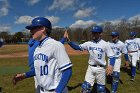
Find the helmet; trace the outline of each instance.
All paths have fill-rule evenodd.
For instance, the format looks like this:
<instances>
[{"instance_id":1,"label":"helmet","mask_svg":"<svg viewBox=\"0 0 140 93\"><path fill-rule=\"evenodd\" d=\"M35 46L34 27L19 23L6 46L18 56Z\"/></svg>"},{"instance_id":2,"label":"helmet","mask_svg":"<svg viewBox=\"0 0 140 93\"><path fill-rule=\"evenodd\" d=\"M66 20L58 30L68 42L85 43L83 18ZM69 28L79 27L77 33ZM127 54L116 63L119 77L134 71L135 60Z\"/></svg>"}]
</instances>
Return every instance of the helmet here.
<instances>
[{"instance_id":1,"label":"helmet","mask_svg":"<svg viewBox=\"0 0 140 93\"><path fill-rule=\"evenodd\" d=\"M102 27L98 26L94 26L91 31L92 32L103 32L103 31Z\"/></svg>"},{"instance_id":2,"label":"helmet","mask_svg":"<svg viewBox=\"0 0 140 93\"><path fill-rule=\"evenodd\" d=\"M33 19L31 24L30 25L25 27L25 28L30 30L35 27L44 26L49 29L51 30L52 28L51 22L46 18L42 17L38 17Z\"/></svg>"},{"instance_id":3,"label":"helmet","mask_svg":"<svg viewBox=\"0 0 140 93\"><path fill-rule=\"evenodd\" d=\"M111 31L111 36L119 36L119 32L113 31L112 33Z\"/></svg>"},{"instance_id":4,"label":"helmet","mask_svg":"<svg viewBox=\"0 0 140 93\"><path fill-rule=\"evenodd\" d=\"M136 32L134 32L134 33L136 37L138 33Z\"/></svg>"},{"instance_id":5,"label":"helmet","mask_svg":"<svg viewBox=\"0 0 140 93\"><path fill-rule=\"evenodd\" d=\"M138 34L135 32L129 32L129 35L132 36L136 36Z\"/></svg>"}]
</instances>

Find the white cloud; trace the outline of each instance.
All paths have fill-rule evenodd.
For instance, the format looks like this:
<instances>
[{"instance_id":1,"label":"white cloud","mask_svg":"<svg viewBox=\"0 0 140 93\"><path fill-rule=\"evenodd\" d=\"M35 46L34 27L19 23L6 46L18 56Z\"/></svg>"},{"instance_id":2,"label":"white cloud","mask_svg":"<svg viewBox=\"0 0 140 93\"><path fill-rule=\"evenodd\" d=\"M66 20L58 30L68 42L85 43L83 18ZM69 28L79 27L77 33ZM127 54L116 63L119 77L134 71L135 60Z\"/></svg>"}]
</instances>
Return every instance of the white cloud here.
<instances>
[{"instance_id":1,"label":"white cloud","mask_svg":"<svg viewBox=\"0 0 140 93\"><path fill-rule=\"evenodd\" d=\"M53 3L49 8L49 10L60 9L60 10L64 10L68 8L72 8L74 4L74 0L54 0Z\"/></svg>"},{"instance_id":2,"label":"white cloud","mask_svg":"<svg viewBox=\"0 0 140 93\"><path fill-rule=\"evenodd\" d=\"M16 20L15 24L30 24L32 20L34 17L28 16L21 16Z\"/></svg>"},{"instance_id":3,"label":"white cloud","mask_svg":"<svg viewBox=\"0 0 140 93\"><path fill-rule=\"evenodd\" d=\"M0 26L0 32L6 31L10 31L11 27L9 26Z\"/></svg>"},{"instance_id":4,"label":"white cloud","mask_svg":"<svg viewBox=\"0 0 140 93\"><path fill-rule=\"evenodd\" d=\"M79 19L80 18L88 17L94 14L95 14L95 8L84 8L86 9L81 9L77 11L74 15L74 17Z\"/></svg>"},{"instance_id":5,"label":"white cloud","mask_svg":"<svg viewBox=\"0 0 140 93\"><path fill-rule=\"evenodd\" d=\"M121 19L118 19L110 21L113 25L118 25L121 21Z\"/></svg>"},{"instance_id":6,"label":"white cloud","mask_svg":"<svg viewBox=\"0 0 140 93\"><path fill-rule=\"evenodd\" d=\"M54 29L58 28L62 28L64 27L58 26L53 26Z\"/></svg>"},{"instance_id":7,"label":"white cloud","mask_svg":"<svg viewBox=\"0 0 140 93\"><path fill-rule=\"evenodd\" d=\"M8 10L9 6L9 2L6 0L1 1L3 2L3 5L0 9L0 16L4 16L8 15L9 9Z\"/></svg>"},{"instance_id":8,"label":"white cloud","mask_svg":"<svg viewBox=\"0 0 140 93\"><path fill-rule=\"evenodd\" d=\"M31 24L31 21L36 17L38 16L33 17L31 16L20 16L15 22L15 24ZM59 17L53 16L46 16L46 18L48 18L51 22L53 24L59 23L57 22L61 19Z\"/></svg>"},{"instance_id":9,"label":"white cloud","mask_svg":"<svg viewBox=\"0 0 140 93\"><path fill-rule=\"evenodd\" d=\"M94 23L95 25L95 22L91 20L87 21L79 20L77 21L69 27L74 28L86 28L93 25Z\"/></svg>"},{"instance_id":10,"label":"white cloud","mask_svg":"<svg viewBox=\"0 0 140 93\"><path fill-rule=\"evenodd\" d=\"M140 20L140 14L133 16L128 19L130 21L137 20L135 19Z\"/></svg>"},{"instance_id":11,"label":"white cloud","mask_svg":"<svg viewBox=\"0 0 140 93\"><path fill-rule=\"evenodd\" d=\"M48 18L51 22L53 24L59 23L57 22L61 19L59 17L51 16L46 16L46 18Z\"/></svg>"},{"instance_id":12,"label":"white cloud","mask_svg":"<svg viewBox=\"0 0 140 93\"><path fill-rule=\"evenodd\" d=\"M29 5L33 5L37 4L40 0L27 0L27 2Z\"/></svg>"}]
</instances>

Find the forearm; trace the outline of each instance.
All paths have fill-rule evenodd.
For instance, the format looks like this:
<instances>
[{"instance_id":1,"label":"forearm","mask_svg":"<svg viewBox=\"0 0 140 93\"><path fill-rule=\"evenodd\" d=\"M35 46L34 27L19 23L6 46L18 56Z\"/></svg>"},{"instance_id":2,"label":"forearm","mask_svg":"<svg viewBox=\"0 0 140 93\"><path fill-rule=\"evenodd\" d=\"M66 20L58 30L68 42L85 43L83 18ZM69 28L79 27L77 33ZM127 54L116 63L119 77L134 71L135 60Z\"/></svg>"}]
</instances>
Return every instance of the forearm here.
<instances>
[{"instance_id":1,"label":"forearm","mask_svg":"<svg viewBox=\"0 0 140 93\"><path fill-rule=\"evenodd\" d=\"M68 43L73 49L78 50L83 50L78 46L80 45L78 45L74 42L70 42Z\"/></svg>"},{"instance_id":2,"label":"forearm","mask_svg":"<svg viewBox=\"0 0 140 93\"><path fill-rule=\"evenodd\" d=\"M67 38L63 38L65 37L61 38L61 40L59 40L63 45L67 40Z\"/></svg>"},{"instance_id":3,"label":"forearm","mask_svg":"<svg viewBox=\"0 0 140 93\"><path fill-rule=\"evenodd\" d=\"M27 78L35 76L35 69L34 68L29 71L25 73L25 77Z\"/></svg>"},{"instance_id":4,"label":"forearm","mask_svg":"<svg viewBox=\"0 0 140 93\"><path fill-rule=\"evenodd\" d=\"M55 93L62 93L63 89L67 86L68 81L69 81L72 74L72 68L69 68L65 70L62 72L62 77L60 81L58 86L57 87L55 91L57 92Z\"/></svg>"}]
</instances>

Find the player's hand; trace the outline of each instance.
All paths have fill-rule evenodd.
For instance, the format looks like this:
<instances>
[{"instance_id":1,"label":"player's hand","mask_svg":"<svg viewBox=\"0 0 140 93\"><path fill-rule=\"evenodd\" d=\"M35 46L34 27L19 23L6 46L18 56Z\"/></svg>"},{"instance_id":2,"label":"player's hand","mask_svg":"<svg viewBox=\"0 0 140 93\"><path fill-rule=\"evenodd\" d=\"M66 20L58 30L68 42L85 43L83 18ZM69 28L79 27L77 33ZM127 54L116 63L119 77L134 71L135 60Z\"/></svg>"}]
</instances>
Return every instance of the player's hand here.
<instances>
[{"instance_id":1,"label":"player's hand","mask_svg":"<svg viewBox=\"0 0 140 93\"><path fill-rule=\"evenodd\" d=\"M69 43L70 41L69 36L67 30L66 29L63 37L68 39L67 40Z\"/></svg>"},{"instance_id":2,"label":"player's hand","mask_svg":"<svg viewBox=\"0 0 140 93\"><path fill-rule=\"evenodd\" d=\"M25 79L25 73L21 73L17 74L14 76L12 81L15 86L16 84L16 83L24 79Z\"/></svg>"},{"instance_id":3,"label":"player's hand","mask_svg":"<svg viewBox=\"0 0 140 93\"><path fill-rule=\"evenodd\" d=\"M68 33L66 29L63 36L63 38L67 38Z\"/></svg>"},{"instance_id":4,"label":"player's hand","mask_svg":"<svg viewBox=\"0 0 140 93\"><path fill-rule=\"evenodd\" d=\"M127 60L125 63L125 68L128 68L129 66L129 62Z\"/></svg>"},{"instance_id":5,"label":"player's hand","mask_svg":"<svg viewBox=\"0 0 140 93\"><path fill-rule=\"evenodd\" d=\"M113 71L113 68L110 64L106 69L106 73L107 75L111 75Z\"/></svg>"}]
</instances>

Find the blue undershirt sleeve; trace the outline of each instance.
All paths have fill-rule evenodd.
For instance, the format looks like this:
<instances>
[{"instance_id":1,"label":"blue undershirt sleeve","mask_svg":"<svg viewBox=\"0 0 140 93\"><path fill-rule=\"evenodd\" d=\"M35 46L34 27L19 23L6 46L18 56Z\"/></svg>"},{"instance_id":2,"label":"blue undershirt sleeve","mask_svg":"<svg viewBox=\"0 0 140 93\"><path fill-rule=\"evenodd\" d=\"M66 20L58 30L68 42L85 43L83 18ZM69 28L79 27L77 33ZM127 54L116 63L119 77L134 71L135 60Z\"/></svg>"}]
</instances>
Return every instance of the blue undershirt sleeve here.
<instances>
[{"instance_id":1,"label":"blue undershirt sleeve","mask_svg":"<svg viewBox=\"0 0 140 93\"><path fill-rule=\"evenodd\" d=\"M78 50L83 50L78 46L80 45L78 45L74 42L70 42L68 43L73 49Z\"/></svg>"},{"instance_id":2,"label":"blue undershirt sleeve","mask_svg":"<svg viewBox=\"0 0 140 93\"><path fill-rule=\"evenodd\" d=\"M124 57L126 61L129 61L128 54L124 54Z\"/></svg>"},{"instance_id":3,"label":"blue undershirt sleeve","mask_svg":"<svg viewBox=\"0 0 140 93\"><path fill-rule=\"evenodd\" d=\"M63 44L66 42L67 38L63 38L65 37L61 38L61 40L58 40Z\"/></svg>"},{"instance_id":4,"label":"blue undershirt sleeve","mask_svg":"<svg viewBox=\"0 0 140 93\"><path fill-rule=\"evenodd\" d=\"M113 57L111 58L110 59L110 65L114 66L115 62L115 59L117 58Z\"/></svg>"},{"instance_id":5,"label":"blue undershirt sleeve","mask_svg":"<svg viewBox=\"0 0 140 93\"><path fill-rule=\"evenodd\" d=\"M55 91L58 93L62 93L63 89L67 86L68 81L69 81L72 74L72 68L71 67L67 69L62 72L62 77Z\"/></svg>"},{"instance_id":6,"label":"blue undershirt sleeve","mask_svg":"<svg viewBox=\"0 0 140 93\"><path fill-rule=\"evenodd\" d=\"M25 77L27 78L35 76L35 69L33 67L31 70L25 73Z\"/></svg>"},{"instance_id":7,"label":"blue undershirt sleeve","mask_svg":"<svg viewBox=\"0 0 140 93\"><path fill-rule=\"evenodd\" d=\"M0 41L0 47L2 47L3 43L4 42Z\"/></svg>"}]
</instances>

